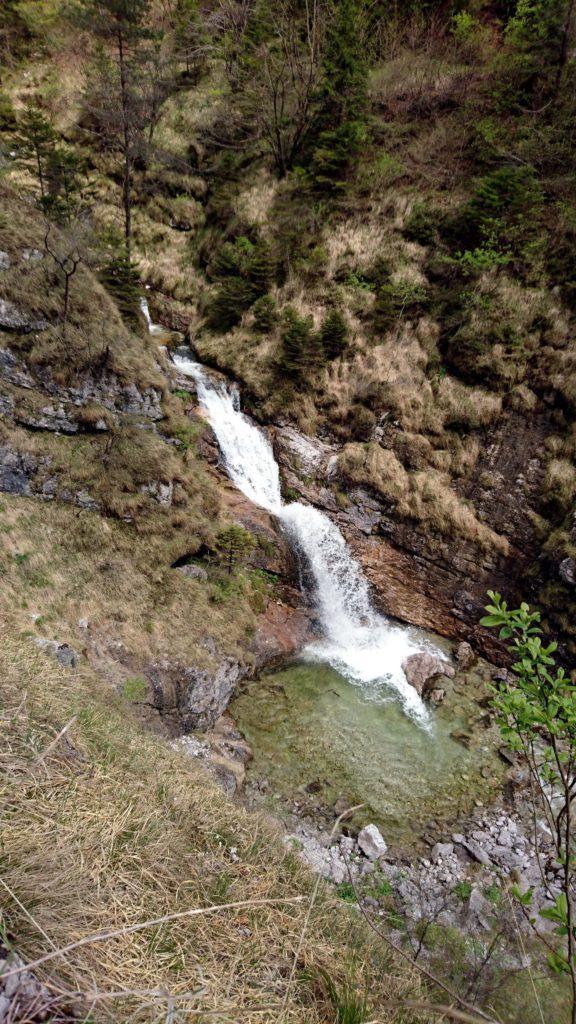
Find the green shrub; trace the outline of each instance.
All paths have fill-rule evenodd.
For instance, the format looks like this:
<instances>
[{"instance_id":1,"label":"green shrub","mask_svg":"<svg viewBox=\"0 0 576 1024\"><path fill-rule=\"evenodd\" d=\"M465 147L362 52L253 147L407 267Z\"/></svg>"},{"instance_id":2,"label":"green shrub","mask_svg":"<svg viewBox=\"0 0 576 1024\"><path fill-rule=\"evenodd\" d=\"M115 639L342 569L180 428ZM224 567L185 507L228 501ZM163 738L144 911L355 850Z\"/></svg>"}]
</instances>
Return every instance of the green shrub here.
<instances>
[{"instance_id":1,"label":"green shrub","mask_svg":"<svg viewBox=\"0 0 576 1024\"><path fill-rule=\"evenodd\" d=\"M238 277L231 277L224 280L216 293L208 305L206 322L210 329L218 331L228 331L241 321L243 313L250 308L257 298L256 290L250 282Z\"/></svg>"},{"instance_id":2,"label":"green shrub","mask_svg":"<svg viewBox=\"0 0 576 1024\"><path fill-rule=\"evenodd\" d=\"M462 881L457 883L453 890L454 895L463 902L469 900L473 888L472 884L468 881Z\"/></svg>"},{"instance_id":3,"label":"green shrub","mask_svg":"<svg viewBox=\"0 0 576 1024\"><path fill-rule=\"evenodd\" d=\"M100 279L105 287L113 297L124 319L131 324L137 323L140 318L140 301L141 287L139 275L135 264L131 261L126 252L121 250L119 254L110 258L100 271Z\"/></svg>"},{"instance_id":4,"label":"green shrub","mask_svg":"<svg viewBox=\"0 0 576 1024\"><path fill-rule=\"evenodd\" d=\"M295 382L303 381L316 358L318 347L318 342L313 330L313 321L311 316L305 317L300 317L292 307L288 307L284 312L283 323L282 346L279 364L282 371Z\"/></svg>"},{"instance_id":5,"label":"green shrub","mask_svg":"<svg viewBox=\"0 0 576 1024\"><path fill-rule=\"evenodd\" d=\"M427 292L423 286L404 282L398 283L390 282L381 286L378 290L373 312L373 326L377 333L384 333L403 319L422 312L427 302Z\"/></svg>"},{"instance_id":6,"label":"green shrub","mask_svg":"<svg viewBox=\"0 0 576 1024\"><path fill-rule=\"evenodd\" d=\"M439 219L439 214L428 207L424 204L420 203L415 205L408 218L403 231L405 237L409 240L425 246L431 245L435 241Z\"/></svg>"},{"instance_id":7,"label":"green shrub","mask_svg":"<svg viewBox=\"0 0 576 1024\"><path fill-rule=\"evenodd\" d=\"M253 305L254 327L259 332L266 333L272 330L276 324L278 319L278 314L277 305L274 299L269 295L262 295Z\"/></svg>"},{"instance_id":8,"label":"green shrub","mask_svg":"<svg viewBox=\"0 0 576 1024\"><path fill-rule=\"evenodd\" d=\"M11 98L7 93L0 91L0 130L13 130L16 126L17 120Z\"/></svg>"}]
</instances>

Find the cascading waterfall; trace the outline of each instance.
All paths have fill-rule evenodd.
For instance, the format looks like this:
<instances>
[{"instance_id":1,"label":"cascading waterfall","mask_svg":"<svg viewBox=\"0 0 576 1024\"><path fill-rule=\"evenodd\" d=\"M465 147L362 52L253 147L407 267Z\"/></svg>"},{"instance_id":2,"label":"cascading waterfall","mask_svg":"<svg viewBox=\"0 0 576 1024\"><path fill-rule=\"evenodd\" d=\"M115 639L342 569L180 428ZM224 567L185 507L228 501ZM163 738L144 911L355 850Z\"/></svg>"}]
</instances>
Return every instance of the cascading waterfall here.
<instances>
[{"instance_id":1,"label":"cascading waterfall","mask_svg":"<svg viewBox=\"0 0 576 1024\"><path fill-rule=\"evenodd\" d=\"M195 379L199 400L216 435L229 476L236 486L251 500L278 517L296 548L305 556L314 577L317 606L325 637L306 648L303 656L327 662L350 681L362 687L372 699L385 699L391 687L397 692L407 713L426 726L429 713L414 688L407 683L401 666L406 657L425 646L425 642L416 642L410 630L394 625L376 612L371 603L368 584L337 526L323 513L314 507L297 502L286 505L282 502L279 471L270 443L261 430L249 421L240 411L237 391L229 391L224 382L214 382L207 377L201 364L178 354L173 359L181 373Z\"/></svg>"}]
</instances>

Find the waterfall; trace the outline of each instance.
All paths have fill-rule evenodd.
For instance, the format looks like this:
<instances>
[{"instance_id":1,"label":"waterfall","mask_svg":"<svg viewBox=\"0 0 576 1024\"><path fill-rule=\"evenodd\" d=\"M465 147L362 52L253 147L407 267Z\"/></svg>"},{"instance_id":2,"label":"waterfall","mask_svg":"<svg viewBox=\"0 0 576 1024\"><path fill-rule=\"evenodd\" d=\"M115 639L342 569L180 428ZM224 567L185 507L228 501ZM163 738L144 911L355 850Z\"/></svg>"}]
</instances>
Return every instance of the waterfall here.
<instances>
[{"instance_id":1,"label":"waterfall","mask_svg":"<svg viewBox=\"0 0 576 1024\"><path fill-rule=\"evenodd\" d=\"M142 296L140 299L140 308L146 322L150 335L160 335L165 333L164 328L160 325L153 323L149 309L148 303L146 298Z\"/></svg>"},{"instance_id":2,"label":"waterfall","mask_svg":"<svg viewBox=\"0 0 576 1024\"><path fill-rule=\"evenodd\" d=\"M270 444L264 433L244 416L240 409L237 391L229 391L225 383L212 381L207 377L201 364L177 354L173 359L181 373L195 379L199 400L216 435L229 476L235 485L251 500L278 517L296 550L305 557L314 578L316 603L324 635L322 639L308 647L303 656L327 662L350 681L361 686L372 699L386 699L391 688L398 694L406 711L423 725L428 722L428 712L417 692L406 680L401 665L409 655L427 646L425 642L417 643L411 631L393 624L375 611L371 602L369 588L360 566L351 554L341 533L329 517L314 507L297 502L284 505L281 495L279 469Z\"/></svg>"}]
</instances>

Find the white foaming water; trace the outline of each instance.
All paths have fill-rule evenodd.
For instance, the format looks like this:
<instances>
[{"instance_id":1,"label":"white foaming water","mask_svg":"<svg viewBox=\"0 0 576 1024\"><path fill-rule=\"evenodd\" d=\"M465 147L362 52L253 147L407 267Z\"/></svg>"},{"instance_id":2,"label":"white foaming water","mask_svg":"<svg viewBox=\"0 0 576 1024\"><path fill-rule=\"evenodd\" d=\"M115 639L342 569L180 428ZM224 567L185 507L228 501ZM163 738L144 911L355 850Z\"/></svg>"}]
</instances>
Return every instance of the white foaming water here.
<instances>
[{"instance_id":1,"label":"white foaming water","mask_svg":"<svg viewBox=\"0 0 576 1024\"><path fill-rule=\"evenodd\" d=\"M396 690L409 714L424 725L428 723L428 712L416 690L408 684L401 666L406 657L422 648L426 643L417 644L407 630L394 625L375 611L371 603L368 585L359 565L352 556L342 535L335 524L315 507L298 503L282 504L279 471L270 443L263 433L241 413L236 392L230 392L224 383L209 380L198 362L176 355L174 361L180 371L196 381L199 400L217 437L228 472L233 482L252 501L278 516L296 548L304 555L314 577L317 607L325 635L323 639L309 646L305 653L310 658L327 662L352 682L362 686L373 696L383 698L387 687Z\"/></svg>"}]
</instances>

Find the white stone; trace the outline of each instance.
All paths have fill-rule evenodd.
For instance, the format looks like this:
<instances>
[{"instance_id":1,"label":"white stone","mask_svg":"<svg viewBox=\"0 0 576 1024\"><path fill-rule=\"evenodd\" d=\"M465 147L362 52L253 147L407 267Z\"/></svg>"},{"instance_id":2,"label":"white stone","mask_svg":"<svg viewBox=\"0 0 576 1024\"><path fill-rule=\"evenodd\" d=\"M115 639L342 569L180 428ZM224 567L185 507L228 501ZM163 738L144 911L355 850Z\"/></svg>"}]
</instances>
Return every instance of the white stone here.
<instances>
[{"instance_id":1,"label":"white stone","mask_svg":"<svg viewBox=\"0 0 576 1024\"><path fill-rule=\"evenodd\" d=\"M377 858L386 854L388 847L376 825L370 823L360 831L358 838L358 846L367 857L371 860L376 860Z\"/></svg>"}]
</instances>

